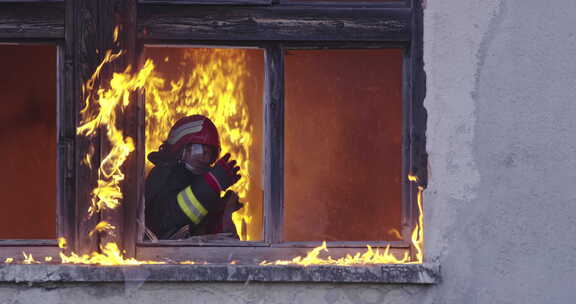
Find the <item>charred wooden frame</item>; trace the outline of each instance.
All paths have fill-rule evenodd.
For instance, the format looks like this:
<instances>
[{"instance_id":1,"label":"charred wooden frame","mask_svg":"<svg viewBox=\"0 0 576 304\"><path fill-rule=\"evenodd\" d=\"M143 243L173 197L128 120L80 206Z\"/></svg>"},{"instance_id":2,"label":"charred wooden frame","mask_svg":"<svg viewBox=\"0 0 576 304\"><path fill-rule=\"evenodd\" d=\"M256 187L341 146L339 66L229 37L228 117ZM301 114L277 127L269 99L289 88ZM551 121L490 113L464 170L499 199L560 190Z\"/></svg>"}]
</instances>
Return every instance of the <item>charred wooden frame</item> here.
<instances>
[{"instance_id":1,"label":"charred wooden frame","mask_svg":"<svg viewBox=\"0 0 576 304\"><path fill-rule=\"evenodd\" d=\"M172 0L129 0L19 1L0 1L0 42L45 42L58 44L58 150L58 235L67 238L70 250L83 253L98 249L99 244L106 241L118 241L129 255L141 258L168 257L175 259L208 259L216 261L230 261L230 255L237 255L239 260L269 259L284 258L303 253L319 242L281 243L283 215L283 139L283 100L283 50L291 48L371 48L394 47L404 49L404 130L403 138L404 156L403 173L418 176L421 187L427 184L427 156L425 148L426 112L423 106L425 83L422 58L422 5L420 0L412 0L376 3L291 2L274 0ZM265 172L265 233L263 242L205 244L170 241L138 243L138 221L141 211L139 204L142 192L143 170L138 159L143 159L143 105L141 100L132 102L120 124L128 135L136 139L139 150L125 163L124 203L119 210L102 213L88 221L86 217L90 192L98 179L94 172L79 163L91 143L103 154L109 147L98 136L90 142L77 136L75 130L79 120L79 111L83 104L82 85L91 75L107 49L127 51L124 57L107 66L102 79L130 65L136 65L138 56L145 44L258 46L265 49ZM417 219L416 197L418 189L414 183L404 182L403 235L407 241ZM57 254L56 241L0 241L0 250L19 252L24 248L51 254ZM101 218L110 221L120 229L118 237L87 238L88 230ZM351 248L364 247L366 243L348 242L333 242L328 245L339 248L334 255L350 252ZM391 245L399 250L408 246L408 242L374 242L373 245ZM119 45L112 42L112 32L116 24L121 26ZM99 164L100 154L96 153L92 162Z\"/></svg>"},{"instance_id":2,"label":"charred wooden frame","mask_svg":"<svg viewBox=\"0 0 576 304\"><path fill-rule=\"evenodd\" d=\"M199 7L195 6L177 7L153 5L139 6L138 29L139 38L150 42L173 41L180 43L203 40L214 41L375 41L409 41L411 29L411 8L368 8L316 7L273 6L269 7Z\"/></svg>"},{"instance_id":3,"label":"charred wooden frame","mask_svg":"<svg viewBox=\"0 0 576 304\"><path fill-rule=\"evenodd\" d=\"M232 5L236 6L247 5L267 5L271 4L271 0L141 0L138 2L149 4L155 4L178 5L188 5L192 4L201 5Z\"/></svg>"},{"instance_id":4,"label":"charred wooden frame","mask_svg":"<svg viewBox=\"0 0 576 304\"><path fill-rule=\"evenodd\" d=\"M210 5L214 6L219 5L235 5L239 6L244 5L258 5L281 4L287 6L293 5L294 6L306 6L317 7L328 6L333 7L337 6L348 7L388 7L409 6L410 0L399 0L393 1L387 0L380 2L359 1L349 2L332 2L325 0L321 0L313 2L309 1L293 0L295 1L283 0L139 0L140 3L151 4L183 5Z\"/></svg>"},{"instance_id":5,"label":"charred wooden frame","mask_svg":"<svg viewBox=\"0 0 576 304\"><path fill-rule=\"evenodd\" d=\"M284 118L284 53L281 47L277 46L271 46L266 49L265 57L264 116L264 168L265 172L264 191L264 241L269 244L281 242L282 236L283 211L284 207L284 126L283 122Z\"/></svg>"},{"instance_id":6,"label":"charred wooden frame","mask_svg":"<svg viewBox=\"0 0 576 304\"><path fill-rule=\"evenodd\" d=\"M29 2L10 3L0 2L0 41L12 40L20 42L24 41L44 41L64 38L64 22L65 16L64 3L38 1L27 3Z\"/></svg>"},{"instance_id":7,"label":"charred wooden frame","mask_svg":"<svg viewBox=\"0 0 576 304\"><path fill-rule=\"evenodd\" d=\"M58 128L57 141L57 170L57 209L54 219L57 223L57 235L66 235L69 227L75 220L68 211L64 203L65 197L65 192L68 188L64 176L69 173L66 155L70 155L69 148L73 147L73 142L67 141L65 137L66 112L64 98L64 88L61 76L63 75L64 33L64 20L65 15L64 4L55 2L9 3L3 0L0 4L0 45L5 43L12 44L47 44L54 45L57 50L57 63L54 69L58 80L55 84L57 93L57 122ZM34 256L58 256L57 240L0 240L0 256L7 257L22 257L22 252L26 251Z\"/></svg>"},{"instance_id":8,"label":"charred wooden frame","mask_svg":"<svg viewBox=\"0 0 576 304\"><path fill-rule=\"evenodd\" d=\"M317 6L310 4L303 6L294 5L263 7L214 7L181 6L177 7L153 5L139 7L138 37L144 43L154 45L189 46L214 46L259 47L265 50L264 143L265 154L264 229L264 238L262 242L245 242L197 243L181 241L140 242L137 246L137 257L156 258L166 256L198 260L209 258L219 262L234 260L247 262L256 257L261 260L281 258L305 253L309 248L318 246L321 242L282 242L284 186L284 52L289 49L318 49L399 48L404 50L404 133L403 137L404 157L403 175L416 174L415 165L419 157L413 143L423 131L414 129L414 120L424 109L413 101L417 89L424 90L414 83L417 77L413 73L422 72L422 68L415 68L417 56L422 55L413 39L421 39L421 32L415 33L414 26L418 26L416 9L400 5L395 6L363 8L323 4ZM410 247L409 239L417 218L416 198L417 186L406 181L403 187L404 207L402 220L404 241L394 242L370 242L371 245L380 246L391 245L399 250ZM332 254L338 256L355 251L366 246L366 242L328 242ZM222 254L221 246L235 248ZM421 181L426 177L418 176Z\"/></svg>"}]
</instances>

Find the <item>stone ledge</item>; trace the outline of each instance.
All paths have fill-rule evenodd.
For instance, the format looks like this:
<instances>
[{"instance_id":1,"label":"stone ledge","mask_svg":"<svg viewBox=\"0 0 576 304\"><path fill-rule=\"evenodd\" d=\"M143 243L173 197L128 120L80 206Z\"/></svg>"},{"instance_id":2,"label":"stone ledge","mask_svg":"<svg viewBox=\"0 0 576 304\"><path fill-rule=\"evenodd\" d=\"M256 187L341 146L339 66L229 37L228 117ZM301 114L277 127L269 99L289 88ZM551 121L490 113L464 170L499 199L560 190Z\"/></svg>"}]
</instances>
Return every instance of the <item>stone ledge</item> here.
<instances>
[{"instance_id":1,"label":"stone ledge","mask_svg":"<svg viewBox=\"0 0 576 304\"><path fill-rule=\"evenodd\" d=\"M202 265L150 265L128 266L108 266L37 264L28 265L16 264L5 264L0 266L0 282L17 283L91 282L116 282L135 281L158 282L307 282L340 283L372 283L405 284L434 284L440 281L440 266L435 264L384 265L366 266L276 266L206 264Z\"/></svg>"}]
</instances>

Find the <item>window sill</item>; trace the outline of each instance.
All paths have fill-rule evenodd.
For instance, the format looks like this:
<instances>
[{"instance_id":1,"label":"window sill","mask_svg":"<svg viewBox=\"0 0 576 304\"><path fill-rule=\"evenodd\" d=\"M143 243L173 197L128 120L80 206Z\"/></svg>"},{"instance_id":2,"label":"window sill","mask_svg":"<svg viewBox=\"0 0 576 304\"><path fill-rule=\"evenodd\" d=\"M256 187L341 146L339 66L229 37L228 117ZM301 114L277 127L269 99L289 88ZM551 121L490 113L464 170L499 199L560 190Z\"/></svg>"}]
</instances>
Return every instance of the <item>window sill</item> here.
<instances>
[{"instance_id":1,"label":"window sill","mask_svg":"<svg viewBox=\"0 0 576 304\"><path fill-rule=\"evenodd\" d=\"M387 265L367 266L277 266L239 265L214 264L192 265L151 265L129 266L102 266L39 264L26 265L18 264L5 264L0 266L0 282L38 284L60 282L115 282L136 281L159 282L305 282L332 283L373 283L396 284L434 284L440 281L440 267L436 264Z\"/></svg>"}]
</instances>

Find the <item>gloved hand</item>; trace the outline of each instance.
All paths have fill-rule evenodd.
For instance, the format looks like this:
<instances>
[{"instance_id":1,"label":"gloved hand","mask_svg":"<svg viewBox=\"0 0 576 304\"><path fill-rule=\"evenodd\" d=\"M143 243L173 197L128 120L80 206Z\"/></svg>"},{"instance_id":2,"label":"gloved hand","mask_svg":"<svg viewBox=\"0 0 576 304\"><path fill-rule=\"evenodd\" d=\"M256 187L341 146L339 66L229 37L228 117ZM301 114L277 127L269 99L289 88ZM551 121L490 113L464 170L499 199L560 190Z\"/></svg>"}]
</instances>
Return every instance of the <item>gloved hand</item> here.
<instances>
[{"instance_id":1,"label":"gloved hand","mask_svg":"<svg viewBox=\"0 0 576 304\"><path fill-rule=\"evenodd\" d=\"M236 160L230 160L230 154L228 153L217 161L213 168L210 169L204 176L207 182L213 190L217 193L221 191L225 190L237 182L241 177L237 172L241 169L236 164Z\"/></svg>"},{"instance_id":2,"label":"gloved hand","mask_svg":"<svg viewBox=\"0 0 576 304\"><path fill-rule=\"evenodd\" d=\"M239 210L244 207L244 203L243 205L239 200L239 197L237 193L231 190L228 190L222 198L222 200L226 202L225 212L228 212L230 216L233 212L234 212Z\"/></svg>"},{"instance_id":3,"label":"gloved hand","mask_svg":"<svg viewBox=\"0 0 576 304\"><path fill-rule=\"evenodd\" d=\"M234 192L229 189L221 200L226 201L222 216L222 229L221 229L223 233L231 233L234 238L238 239L239 237L232 219L232 214L239 209L243 208L243 204L239 202L239 196Z\"/></svg>"}]
</instances>

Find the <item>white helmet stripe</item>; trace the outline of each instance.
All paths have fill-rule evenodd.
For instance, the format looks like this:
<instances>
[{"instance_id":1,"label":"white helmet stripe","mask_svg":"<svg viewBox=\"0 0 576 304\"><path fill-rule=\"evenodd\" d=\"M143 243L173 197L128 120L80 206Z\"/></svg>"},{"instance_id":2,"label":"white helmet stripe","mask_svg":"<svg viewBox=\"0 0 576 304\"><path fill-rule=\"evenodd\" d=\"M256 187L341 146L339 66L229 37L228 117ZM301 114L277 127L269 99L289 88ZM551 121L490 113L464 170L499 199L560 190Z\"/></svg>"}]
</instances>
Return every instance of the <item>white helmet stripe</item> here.
<instances>
[{"instance_id":1,"label":"white helmet stripe","mask_svg":"<svg viewBox=\"0 0 576 304\"><path fill-rule=\"evenodd\" d=\"M172 132L171 132L169 137L167 140L168 144L174 144L184 136L189 134L191 133L195 133L200 132L203 128L203 124L204 120L198 120L200 121L195 121L188 123L185 124L179 127Z\"/></svg>"}]
</instances>

